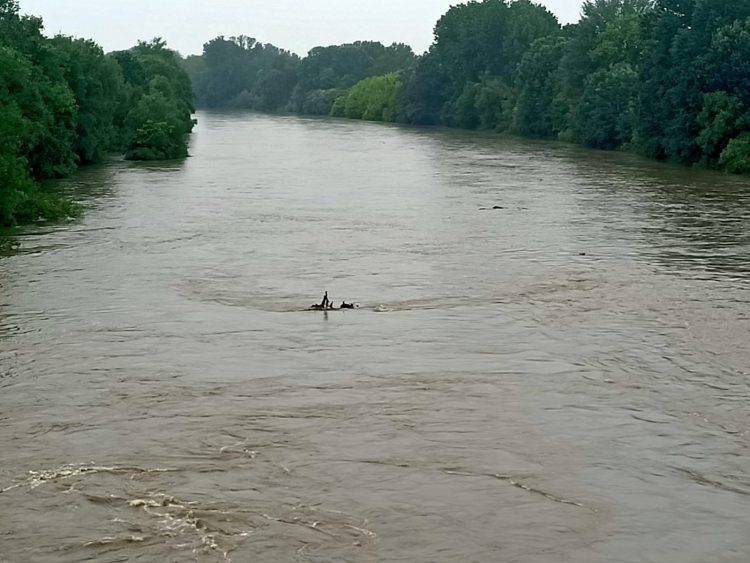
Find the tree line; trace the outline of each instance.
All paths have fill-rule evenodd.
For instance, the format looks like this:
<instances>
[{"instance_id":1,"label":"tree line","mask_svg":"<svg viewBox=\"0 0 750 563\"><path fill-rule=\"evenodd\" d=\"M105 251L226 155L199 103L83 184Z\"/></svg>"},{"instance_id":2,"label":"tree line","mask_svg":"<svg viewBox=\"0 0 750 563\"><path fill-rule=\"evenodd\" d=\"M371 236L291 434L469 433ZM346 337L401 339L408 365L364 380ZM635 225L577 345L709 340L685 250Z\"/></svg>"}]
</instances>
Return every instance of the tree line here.
<instances>
[{"instance_id":1,"label":"tree line","mask_svg":"<svg viewBox=\"0 0 750 563\"><path fill-rule=\"evenodd\" d=\"M244 36L226 38L222 36L205 43L202 56L190 56L185 61L185 66L191 78L198 106L205 108L239 108L263 111L279 111L313 115L337 115L362 118L366 111L359 113L355 112L356 102L351 101L346 111L349 94L369 92L377 98L383 96L383 87L397 81L399 72L414 65L417 60L411 48L403 44L394 44L386 48L380 42L364 41L343 45L313 48L304 59L269 44L263 44L250 37ZM364 119L382 118L381 112L376 115L371 112Z\"/></svg>"},{"instance_id":2,"label":"tree line","mask_svg":"<svg viewBox=\"0 0 750 563\"><path fill-rule=\"evenodd\" d=\"M106 54L92 41L59 35L52 38L43 37L41 18L20 14L17 0L0 0L0 227L40 220L54 220L78 214L77 206L56 194L41 187L41 181L70 175L79 165L99 162L107 153L122 153L126 159L143 160L177 158L186 155L188 136L193 127L193 97L191 84L178 55L158 39L141 43L129 50Z\"/></svg>"},{"instance_id":3,"label":"tree line","mask_svg":"<svg viewBox=\"0 0 750 563\"><path fill-rule=\"evenodd\" d=\"M70 175L79 165L98 162L108 153L119 153L130 159L168 159L186 156L188 137L193 127L193 95L199 107L248 109L498 131L578 143L592 148L631 150L653 158L741 173L750 173L750 0L586 0L579 22L562 27L552 13L528 0L479 0L454 6L435 24L433 44L419 57L405 44L384 45L372 41L313 48L305 58L246 36L213 39L204 45L203 54L183 59L160 39L140 43L129 50L105 54L93 41L62 36L44 38L41 18L19 14L18 0L0 0L0 226L75 215L77 206L40 187L42 180Z\"/></svg>"},{"instance_id":4,"label":"tree line","mask_svg":"<svg viewBox=\"0 0 750 563\"><path fill-rule=\"evenodd\" d=\"M198 106L207 108L230 107L501 131L539 138L564 140L594 148L631 150L653 158L741 173L750 173L750 0L587 0L577 23L564 26L547 9L528 0L481 0L454 6L436 23L433 43L427 52L417 57L406 45L366 42L315 48L304 58L248 37L217 38L207 43L201 56L188 57L184 63L194 85Z\"/></svg>"}]
</instances>

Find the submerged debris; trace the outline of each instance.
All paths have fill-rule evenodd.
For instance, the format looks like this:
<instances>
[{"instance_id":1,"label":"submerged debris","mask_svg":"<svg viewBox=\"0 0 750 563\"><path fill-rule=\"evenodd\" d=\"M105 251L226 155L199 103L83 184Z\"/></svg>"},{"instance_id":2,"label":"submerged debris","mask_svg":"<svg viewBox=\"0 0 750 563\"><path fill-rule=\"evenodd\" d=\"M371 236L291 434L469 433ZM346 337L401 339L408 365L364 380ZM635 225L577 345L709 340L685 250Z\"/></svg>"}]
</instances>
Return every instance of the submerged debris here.
<instances>
[{"instance_id":1,"label":"submerged debris","mask_svg":"<svg viewBox=\"0 0 750 563\"><path fill-rule=\"evenodd\" d=\"M346 301L342 301L338 307L331 301L328 296L328 292L326 291L320 303L311 305L308 310L319 310L326 311L330 310L351 309L359 308L359 304L355 303L347 303Z\"/></svg>"}]
</instances>

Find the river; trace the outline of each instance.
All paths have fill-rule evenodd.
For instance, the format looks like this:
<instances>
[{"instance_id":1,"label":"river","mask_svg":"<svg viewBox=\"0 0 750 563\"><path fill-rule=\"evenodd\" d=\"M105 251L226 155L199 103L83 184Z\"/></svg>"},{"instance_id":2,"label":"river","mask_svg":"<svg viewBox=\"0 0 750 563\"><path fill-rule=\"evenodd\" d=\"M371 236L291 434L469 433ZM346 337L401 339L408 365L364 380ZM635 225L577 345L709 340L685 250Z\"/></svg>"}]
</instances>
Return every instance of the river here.
<instances>
[{"instance_id":1,"label":"river","mask_svg":"<svg viewBox=\"0 0 750 563\"><path fill-rule=\"evenodd\" d=\"M112 160L59 183L86 207L83 219L69 224L28 228L21 233L22 251L0 262L0 562L298 562L745 563L750 559L750 191L748 179L658 164L627 155L498 136L347 121L232 113L201 113L187 161L149 164ZM355 301L358 310L306 311L327 290L333 302Z\"/></svg>"}]
</instances>

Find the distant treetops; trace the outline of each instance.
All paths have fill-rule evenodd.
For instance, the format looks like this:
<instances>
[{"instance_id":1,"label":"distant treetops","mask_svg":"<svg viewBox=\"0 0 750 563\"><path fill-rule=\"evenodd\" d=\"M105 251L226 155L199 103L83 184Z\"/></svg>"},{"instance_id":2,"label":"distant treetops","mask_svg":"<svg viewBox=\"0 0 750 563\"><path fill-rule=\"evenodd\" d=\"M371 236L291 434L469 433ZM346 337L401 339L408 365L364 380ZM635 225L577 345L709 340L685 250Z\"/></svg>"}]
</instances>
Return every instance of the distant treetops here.
<instances>
[{"instance_id":1,"label":"distant treetops","mask_svg":"<svg viewBox=\"0 0 750 563\"><path fill-rule=\"evenodd\" d=\"M254 38L241 36L228 38L219 37L205 44L203 55L188 57L184 63L192 80L198 106L207 108L228 107L251 109L262 111L280 111L319 115L336 115L354 118L395 121L398 99L396 95L401 85L399 72L415 66L417 59L409 46L397 43L387 47L378 42L364 41L345 45L313 48L304 59L271 45L258 43ZM357 99L347 100L352 93Z\"/></svg>"},{"instance_id":2,"label":"distant treetops","mask_svg":"<svg viewBox=\"0 0 750 563\"><path fill-rule=\"evenodd\" d=\"M484 0L453 6L436 24L433 45L419 58L406 45L366 42L315 48L304 58L247 37L214 39L205 45L203 55L186 59L199 107L237 107L266 111L279 111L505 131L531 137L559 139L601 149L626 149L659 159L750 174L750 0L591 0L584 2L580 22L562 27L548 10L527 0Z\"/></svg>"},{"instance_id":3,"label":"distant treetops","mask_svg":"<svg viewBox=\"0 0 750 563\"><path fill-rule=\"evenodd\" d=\"M180 58L159 39L140 44L129 50L105 55L99 46L88 40L59 36L49 39L42 35L42 19L20 14L17 0L0 0L0 226L39 220L52 220L76 214L76 206L53 193L40 189L39 181L69 175L81 164L99 162L107 153L119 152L129 159L157 159L178 158L186 155L188 136L192 128L193 99L190 81L180 63Z\"/></svg>"}]
</instances>

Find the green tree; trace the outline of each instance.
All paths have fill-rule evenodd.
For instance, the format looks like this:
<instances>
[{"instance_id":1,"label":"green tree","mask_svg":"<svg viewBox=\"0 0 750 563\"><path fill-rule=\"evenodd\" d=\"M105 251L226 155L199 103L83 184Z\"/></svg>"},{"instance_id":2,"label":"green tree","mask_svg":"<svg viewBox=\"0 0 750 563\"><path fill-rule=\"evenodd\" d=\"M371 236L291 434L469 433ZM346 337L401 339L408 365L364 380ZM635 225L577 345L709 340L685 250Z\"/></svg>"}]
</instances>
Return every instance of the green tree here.
<instances>
[{"instance_id":1,"label":"green tree","mask_svg":"<svg viewBox=\"0 0 750 563\"><path fill-rule=\"evenodd\" d=\"M482 0L452 7L438 22L435 28L435 40L429 52L419 63L415 72L407 79L405 91L406 117L413 122L437 122L464 127L508 128L512 120L512 104L516 73L525 53L537 39L558 33L559 26L554 16L544 8L525 0L508 3L504 0Z\"/></svg>"},{"instance_id":2,"label":"green tree","mask_svg":"<svg viewBox=\"0 0 750 563\"><path fill-rule=\"evenodd\" d=\"M128 156L135 158L169 158L185 154L188 134L192 128L192 94L190 80L180 66L179 57L160 40L140 44L129 51L107 56L94 42L61 36L49 39L42 35L42 19L20 14L17 0L0 0L0 226L42 220L52 220L77 214L79 207L41 186L39 181L71 174L80 163L95 162L114 147L127 145Z\"/></svg>"},{"instance_id":3,"label":"green tree","mask_svg":"<svg viewBox=\"0 0 750 563\"><path fill-rule=\"evenodd\" d=\"M560 90L555 100L561 138L600 148L616 148L631 141L635 107L637 103L644 21L651 8L650 0L590 0L583 3L581 20L577 24L566 29L565 34L568 38L559 68ZM608 99L607 95L615 95L617 99Z\"/></svg>"},{"instance_id":4,"label":"green tree","mask_svg":"<svg viewBox=\"0 0 750 563\"><path fill-rule=\"evenodd\" d=\"M397 106L402 85L397 73L390 73L386 75L366 78L356 84L348 93L343 100L343 115L350 118L378 121L395 121L397 114Z\"/></svg>"},{"instance_id":5,"label":"green tree","mask_svg":"<svg viewBox=\"0 0 750 563\"><path fill-rule=\"evenodd\" d=\"M106 152L116 148L115 117L124 87L121 69L113 59L105 56L101 48L90 40L78 39L57 35L50 43L60 53L60 63L66 81L73 92L77 109L75 123L76 136L73 146L76 155L80 163L89 163L98 162Z\"/></svg>"},{"instance_id":6,"label":"green tree","mask_svg":"<svg viewBox=\"0 0 750 563\"><path fill-rule=\"evenodd\" d=\"M194 126L193 115L192 86L176 52L168 49L161 39L157 38L149 42L141 42L129 51L116 53L112 55L120 65L124 77L126 94L115 121L121 131L122 145L126 158L136 160L153 160L181 158L187 155L188 137Z\"/></svg>"},{"instance_id":7,"label":"green tree","mask_svg":"<svg viewBox=\"0 0 750 563\"><path fill-rule=\"evenodd\" d=\"M78 207L54 193L41 191L30 175L28 163L25 157L18 155L25 134L33 124L23 115L20 107L10 97L6 88L0 87L0 227L38 220L55 220L78 214ZM0 48L1 55L4 48Z\"/></svg>"},{"instance_id":8,"label":"green tree","mask_svg":"<svg viewBox=\"0 0 750 563\"><path fill-rule=\"evenodd\" d=\"M542 138L556 136L563 129L562 121L557 114L555 101L560 89L559 69L566 45L566 39L559 34L539 39L531 46L524 56L518 69L517 80L518 97L514 113L513 129L523 135Z\"/></svg>"},{"instance_id":9,"label":"green tree","mask_svg":"<svg viewBox=\"0 0 750 563\"><path fill-rule=\"evenodd\" d=\"M726 148L722 153L720 157L719 163L722 168L728 172L742 174L750 174L750 132L744 132L737 137L729 142Z\"/></svg>"},{"instance_id":10,"label":"green tree","mask_svg":"<svg viewBox=\"0 0 750 563\"><path fill-rule=\"evenodd\" d=\"M299 68L299 81L291 97L291 110L305 113L330 114L337 99L343 90L347 90L365 78L401 71L414 65L415 58L410 48L402 44L395 43L387 48L379 42L362 41L348 44L324 47L316 47L310 51L307 57L301 61Z\"/></svg>"},{"instance_id":11,"label":"green tree","mask_svg":"<svg viewBox=\"0 0 750 563\"><path fill-rule=\"evenodd\" d=\"M183 117L182 112L175 106L171 84L164 76L153 78L149 88L149 92L141 97L127 116L125 122L127 140L125 158L135 160L155 160L174 159L187 156L187 139L190 129Z\"/></svg>"},{"instance_id":12,"label":"green tree","mask_svg":"<svg viewBox=\"0 0 750 563\"><path fill-rule=\"evenodd\" d=\"M750 15L750 1L720 2L709 0L657 0L654 11L648 22L648 32L641 83L636 134L638 144L645 155L687 163L715 160L715 156L704 154L701 143L707 143L707 138L698 141L705 124L707 108L704 94L723 90L747 103L748 43L743 23Z\"/></svg>"},{"instance_id":13,"label":"green tree","mask_svg":"<svg viewBox=\"0 0 750 563\"><path fill-rule=\"evenodd\" d=\"M27 194L33 191L35 186L28 172L28 164L24 158L18 156L20 140L18 132L23 130L27 125L18 105L9 99L6 92L5 96L0 95L0 226L14 223L16 211L25 200ZM1 93L5 89L0 89Z\"/></svg>"},{"instance_id":14,"label":"green tree","mask_svg":"<svg viewBox=\"0 0 750 563\"><path fill-rule=\"evenodd\" d=\"M727 92L738 98L745 107L750 106L750 8L748 8L747 17L735 21L716 30L712 36L710 47L704 54L702 58L702 63L705 67L706 79L706 89L710 91L718 90Z\"/></svg>"},{"instance_id":15,"label":"green tree","mask_svg":"<svg viewBox=\"0 0 750 563\"><path fill-rule=\"evenodd\" d=\"M42 34L43 27L41 18L20 14L18 0L0 0L0 46L12 47L32 59L38 58L45 45L45 40Z\"/></svg>"},{"instance_id":16,"label":"green tree","mask_svg":"<svg viewBox=\"0 0 750 563\"><path fill-rule=\"evenodd\" d=\"M606 69L596 71L587 78L582 98L579 127L581 141L589 147L604 149L615 149L631 142L639 74L627 63L621 63Z\"/></svg>"},{"instance_id":17,"label":"green tree","mask_svg":"<svg viewBox=\"0 0 750 563\"><path fill-rule=\"evenodd\" d=\"M441 123L448 100L450 83L446 72L433 46L425 55L421 57L413 68L406 71L402 79L404 83L404 92L400 114L403 121L421 125L435 125Z\"/></svg>"},{"instance_id":18,"label":"green tree","mask_svg":"<svg viewBox=\"0 0 750 563\"><path fill-rule=\"evenodd\" d=\"M195 87L197 103L202 107L225 107L229 106L274 111L286 106L297 81L297 69L299 65L299 58L291 53L280 49L272 45L259 43L253 38L245 36L227 38L220 36L204 44L203 54L199 57L190 57L183 65L187 70Z\"/></svg>"},{"instance_id":19,"label":"green tree","mask_svg":"<svg viewBox=\"0 0 750 563\"><path fill-rule=\"evenodd\" d=\"M697 119L700 130L697 140L698 145L702 151L705 162L710 165L715 165L730 141L734 138L744 129L750 126L750 113L743 105L740 99L726 92L713 92L704 95L704 101L703 108Z\"/></svg>"}]
</instances>

